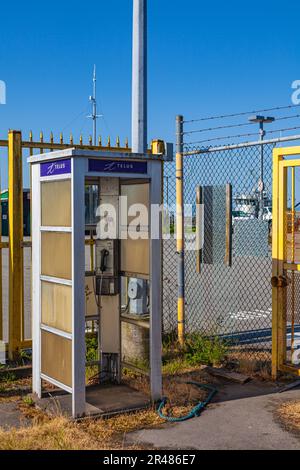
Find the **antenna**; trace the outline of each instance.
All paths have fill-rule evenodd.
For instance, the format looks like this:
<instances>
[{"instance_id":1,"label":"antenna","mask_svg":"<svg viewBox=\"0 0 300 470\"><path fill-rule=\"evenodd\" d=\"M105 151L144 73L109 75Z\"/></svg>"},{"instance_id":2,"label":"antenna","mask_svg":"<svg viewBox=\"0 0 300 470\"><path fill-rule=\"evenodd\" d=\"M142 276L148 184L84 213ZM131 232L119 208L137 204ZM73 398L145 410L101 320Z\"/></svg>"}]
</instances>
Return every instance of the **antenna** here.
<instances>
[{"instance_id":1,"label":"antenna","mask_svg":"<svg viewBox=\"0 0 300 470\"><path fill-rule=\"evenodd\" d=\"M147 149L147 0L133 0L133 56L132 65L132 149L133 153L144 153Z\"/></svg>"},{"instance_id":2,"label":"antenna","mask_svg":"<svg viewBox=\"0 0 300 470\"><path fill-rule=\"evenodd\" d=\"M97 109L96 90L97 92L96 84L97 80L96 75L96 65L94 65L93 76L93 92L92 96L88 97L92 105L92 114L86 117L93 120L93 145L96 146L97 144L97 119L103 116L104 115L98 115L97 113Z\"/></svg>"}]
</instances>

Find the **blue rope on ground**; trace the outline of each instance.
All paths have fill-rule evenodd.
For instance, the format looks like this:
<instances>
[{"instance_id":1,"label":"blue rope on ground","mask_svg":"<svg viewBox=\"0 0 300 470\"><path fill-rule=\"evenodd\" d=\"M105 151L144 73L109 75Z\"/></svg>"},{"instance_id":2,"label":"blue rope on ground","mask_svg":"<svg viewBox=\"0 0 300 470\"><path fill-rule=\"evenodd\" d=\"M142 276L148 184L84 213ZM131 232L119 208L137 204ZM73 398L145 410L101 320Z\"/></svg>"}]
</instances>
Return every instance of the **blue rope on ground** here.
<instances>
[{"instance_id":1,"label":"blue rope on ground","mask_svg":"<svg viewBox=\"0 0 300 470\"><path fill-rule=\"evenodd\" d=\"M199 403L186 415L179 417L172 417L164 414L162 411L168 401L167 397L164 397L159 405L157 412L161 418L171 422L178 422L185 421L191 419L195 417L199 417L202 411L212 399L217 392L218 391L214 387L196 382L185 382L189 385L193 385L210 392L208 396L205 401Z\"/></svg>"}]
</instances>

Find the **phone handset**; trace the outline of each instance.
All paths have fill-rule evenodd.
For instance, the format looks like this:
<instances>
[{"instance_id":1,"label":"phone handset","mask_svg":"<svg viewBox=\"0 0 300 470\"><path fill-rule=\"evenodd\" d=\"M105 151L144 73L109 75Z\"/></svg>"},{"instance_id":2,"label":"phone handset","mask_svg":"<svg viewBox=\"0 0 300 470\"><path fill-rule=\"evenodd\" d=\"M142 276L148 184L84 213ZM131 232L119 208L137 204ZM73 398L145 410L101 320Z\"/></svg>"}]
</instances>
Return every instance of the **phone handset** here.
<instances>
[{"instance_id":1,"label":"phone handset","mask_svg":"<svg viewBox=\"0 0 300 470\"><path fill-rule=\"evenodd\" d=\"M101 251L101 255L100 270L103 274L105 272L107 268L107 264L109 253L110 252L106 249L102 249Z\"/></svg>"}]
</instances>

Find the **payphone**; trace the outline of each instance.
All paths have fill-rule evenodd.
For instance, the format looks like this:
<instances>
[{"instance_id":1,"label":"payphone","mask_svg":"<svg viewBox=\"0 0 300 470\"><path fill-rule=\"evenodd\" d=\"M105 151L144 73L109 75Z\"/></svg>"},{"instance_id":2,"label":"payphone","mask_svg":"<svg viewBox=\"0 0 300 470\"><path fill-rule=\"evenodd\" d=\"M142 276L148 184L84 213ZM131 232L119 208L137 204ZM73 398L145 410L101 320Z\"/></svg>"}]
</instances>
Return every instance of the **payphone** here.
<instances>
[{"instance_id":1,"label":"payphone","mask_svg":"<svg viewBox=\"0 0 300 470\"><path fill-rule=\"evenodd\" d=\"M96 295L117 295L119 292L119 252L118 227L119 193L119 178L107 178L103 177L98 179L99 189L99 199L96 211L96 218L97 222L96 229L96 244L95 249L96 267L95 271L96 277Z\"/></svg>"},{"instance_id":2,"label":"payphone","mask_svg":"<svg viewBox=\"0 0 300 470\"><path fill-rule=\"evenodd\" d=\"M148 179L133 180L121 178L110 178L100 177L97 182L98 186L99 201L96 208L95 229L95 269L92 274L95 278L93 285L98 313L97 325L99 338L98 347L101 381L118 381L120 377L119 369L123 359L127 362L135 362L140 360L127 344L135 341L139 343L141 332L138 328L133 337L129 337L127 328L122 328L122 324L127 318L126 314L130 315L130 322L149 314L148 289L149 265L147 261L149 254L149 183ZM126 308L122 310L122 298L126 298ZM122 330L124 347L116 345L121 343ZM133 248L132 239L136 242ZM133 334L131 325L130 336Z\"/></svg>"},{"instance_id":3,"label":"payphone","mask_svg":"<svg viewBox=\"0 0 300 470\"><path fill-rule=\"evenodd\" d=\"M97 239L95 243L96 261L96 295L100 296L107 295L117 295L119 292L119 288L118 249L119 247L118 240L105 240Z\"/></svg>"},{"instance_id":4,"label":"payphone","mask_svg":"<svg viewBox=\"0 0 300 470\"><path fill-rule=\"evenodd\" d=\"M93 228L95 240L94 251L94 270L85 272L88 280L91 275L93 280L90 284L95 298L93 316L93 320L96 327L94 331L98 339L97 360L91 361L94 365L98 362L99 370L99 382L120 382L121 368L121 355L120 298L121 292L120 270L119 220L119 191L120 183L119 178L98 177L92 181L97 183L98 202L94 208L94 227L86 226L87 230ZM86 312L86 321L90 320L90 312Z\"/></svg>"},{"instance_id":5,"label":"payphone","mask_svg":"<svg viewBox=\"0 0 300 470\"><path fill-rule=\"evenodd\" d=\"M42 380L55 386L70 394L72 414L76 418L88 414L91 408L100 414L107 405L103 397L104 389L96 393L86 386L86 343L87 324L96 323L98 331L98 359L100 383L103 377L120 383L122 378L122 322L127 321L139 326L141 322L126 318L123 314L124 304L129 305L129 314L147 313L150 349L149 362L150 393L152 401L161 398L161 332L162 282L161 273L162 257L161 212L151 209L162 204L162 164L171 157L161 154L136 154L121 152L83 150L78 147L29 157L32 168L32 267L33 367L33 390L40 398L42 393ZM96 208L96 220L86 217L86 184L91 186L97 197L91 191L88 199L99 202ZM110 409L116 411L120 405L119 398L113 401L114 391L106 388ZM132 406L133 391L128 391L127 396ZM89 264L86 257L92 252L94 260ZM87 231L92 232L92 237L88 240ZM127 408L124 401L122 409Z\"/></svg>"}]
</instances>

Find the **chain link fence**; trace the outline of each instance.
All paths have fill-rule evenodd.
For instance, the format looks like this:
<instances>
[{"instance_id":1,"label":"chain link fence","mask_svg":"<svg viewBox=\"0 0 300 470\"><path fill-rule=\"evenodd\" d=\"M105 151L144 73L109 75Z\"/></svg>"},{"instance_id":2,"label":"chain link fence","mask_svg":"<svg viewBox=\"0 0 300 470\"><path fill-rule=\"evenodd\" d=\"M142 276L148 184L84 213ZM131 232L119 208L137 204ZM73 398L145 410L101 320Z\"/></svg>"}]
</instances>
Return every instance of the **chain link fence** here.
<instances>
[{"instance_id":1,"label":"chain link fence","mask_svg":"<svg viewBox=\"0 0 300 470\"><path fill-rule=\"evenodd\" d=\"M170 212L170 239L165 238L163 241L163 333L171 333L176 332L177 328L177 260L175 232L176 230L176 211L175 207L176 203L176 172L175 161L164 163L164 203ZM165 236L165 230L163 230L164 234Z\"/></svg>"},{"instance_id":2,"label":"chain link fence","mask_svg":"<svg viewBox=\"0 0 300 470\"><path fill-rule=\"evenodd\" d=\"M204 242L210 237L211 251L208 256L202 256L200 274L196 270L197 254L194 250L185 250L185 307L187 332L198 332L205 335L219 335L228 341L234 349L242 350L244 354L264 360L270 358L271 344L272 306L271 273L272 269L271 240L272 211L271 207L272 195L272 153L275 143L264 143L263 148L263 173L264 191L263 214L259 213L259 200L261 196L261 145L247 145L236 148L209 151L196 147L185 145L184 155L184 202L195 207L196 201L196 187L201 186L202 190L210 189L213 196L213 203L204 209L209 212L204 225ZM177 327L177 272L176 239L164 240L163 257L163 275L164 285L163 308L163 326L165 332L175 331ZM220 233L225 233L226 218L220 189L229 184L232 190L231 249L232 261L230 267L220 255L224 249L224 241ZM165 164L164 173L164 201L175 208L176 190L175 162ZM171 235L172 223L176 226L175 220L176 210L171 211ZM190 233L185 229L186 243ZM195 212L192 208L193 220ZM213 239L209 233L213 232Z\"/></svg>"}]
</instances>

